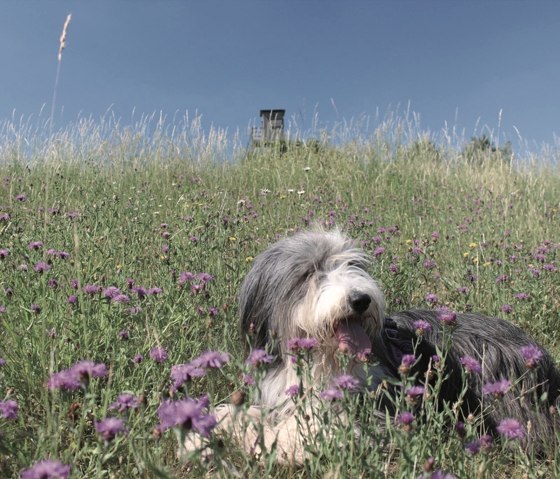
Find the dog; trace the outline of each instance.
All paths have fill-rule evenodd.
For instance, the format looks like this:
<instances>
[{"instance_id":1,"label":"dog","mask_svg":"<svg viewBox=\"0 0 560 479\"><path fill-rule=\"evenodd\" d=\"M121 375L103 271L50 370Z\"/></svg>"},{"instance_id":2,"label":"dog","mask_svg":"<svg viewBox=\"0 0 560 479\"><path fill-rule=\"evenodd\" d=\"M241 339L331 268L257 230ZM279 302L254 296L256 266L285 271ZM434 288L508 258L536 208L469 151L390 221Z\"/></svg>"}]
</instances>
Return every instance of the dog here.
<instances>
[{"instance_id":1,"label":"dog","mask_svg":"<svg viewBox=\"0 0 560 479\"><path fill-rule=\"evenodd\" d=\"M321 425L314 420L304 429L288 393L291 386L299 384L305 389L320 390L342 374L350 375L361 390L370 392L384 386L390 395L398 395L404 370L420 384L427 386L431 372L438 368L444 376L438 400L441 405L458 403L463 418L481 413L485 430L495 435L503 418L514 419L524 428L523 440L525 445L537 451L556 443L557 417L560 389L560 374L549 353L519 328L502 319L469 313L440 312L432 310L410 310L386 316L384 297L379 286L367 271L368 255L355 242L339 231L314 230L297 233L279 241L257 256L241 287L239 301L241 337L246 339L248 351L265 350L273 360L258 385L259 397L249 408L242 409L232 404L220 406L216 411L220 429L229 432L249 453L276 446L278 460L297 463L305 460L304 442L320 430ZM294 338L314 338L315 345L310 352L310 372L305 378L299 377L293 358ZM377 403L380 417L396 413L389 399ZM500 397L488 406L487 395ZM470 367L470 374L463 373L464 367ZM444 357L437 356L447 347ZM189 450L198 444L190 443ZM341 357L351 358L342 362Z\"/></svg>"}]
</instances>

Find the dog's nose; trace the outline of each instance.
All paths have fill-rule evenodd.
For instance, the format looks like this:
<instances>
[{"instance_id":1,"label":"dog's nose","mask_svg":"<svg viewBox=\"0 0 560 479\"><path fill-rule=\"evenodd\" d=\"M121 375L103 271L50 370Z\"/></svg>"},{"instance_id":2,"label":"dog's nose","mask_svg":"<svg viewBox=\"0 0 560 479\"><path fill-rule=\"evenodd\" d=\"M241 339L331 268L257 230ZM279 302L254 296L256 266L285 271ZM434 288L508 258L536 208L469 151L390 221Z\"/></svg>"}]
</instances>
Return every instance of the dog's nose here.
<instances>
[{"instance_id":1,"label":"dog's nose","mask_svg":"<svg viewBox=\"0 0 560 479\"><path fill-rule=\"evenodd\" d=\"M354 292L350 294L349 300L350 306L354 312L358 313L362 313L367 310L371 302L371 298L368 294L360 292Z\"/></svg>"}]
</instances>

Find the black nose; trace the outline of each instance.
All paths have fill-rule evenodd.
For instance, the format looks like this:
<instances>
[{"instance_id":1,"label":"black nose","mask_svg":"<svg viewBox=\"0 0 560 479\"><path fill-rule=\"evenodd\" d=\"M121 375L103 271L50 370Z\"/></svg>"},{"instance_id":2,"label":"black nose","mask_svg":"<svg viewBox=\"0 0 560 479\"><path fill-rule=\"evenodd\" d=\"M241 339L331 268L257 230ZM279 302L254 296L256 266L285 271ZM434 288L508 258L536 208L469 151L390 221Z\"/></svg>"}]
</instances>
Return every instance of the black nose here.
<instances>
[{"instance_id":1,"label":"black nose","mask_svg":"<svg viewBox=\"0 0 560 479\"><path fill-rule=\"evenodd\" d=\"M360 292L354 292L350 294L349 300L350 306L354 312L358 313L362 313L367 310L371 302L371 297L367 294Z\"/></svg>"}]
</instances>

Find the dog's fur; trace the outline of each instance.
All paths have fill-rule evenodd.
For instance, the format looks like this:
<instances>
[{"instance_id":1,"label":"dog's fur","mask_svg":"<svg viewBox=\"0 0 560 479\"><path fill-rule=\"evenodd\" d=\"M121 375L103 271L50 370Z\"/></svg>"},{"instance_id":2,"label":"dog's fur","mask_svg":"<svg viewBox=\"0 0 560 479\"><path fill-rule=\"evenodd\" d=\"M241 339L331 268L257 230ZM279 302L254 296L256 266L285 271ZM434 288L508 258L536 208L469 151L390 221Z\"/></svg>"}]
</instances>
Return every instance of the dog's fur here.
<instances>
[{"instance_id":1,"label":"dog's fur","mask_svg":"<svg viewBox=\"0 0 560 479\"><path fill-rule=\"evenodd\" d=\"M528 370L519 348L536 343L519 328L503 320L474 314L457 314L455 326L442 326L437 312L429 310L404 311L386 318L383 296L377 284L366 271L367 255L349 238L337 231L310 231L296 234L274 244L257 257L241 288L240 297L241 332L251 349L264 348L277 359L269 367L259 387L261 394L259 401L241 417L233 405L222 406L217 412L221 428L233 431L234 436L249 451L276 444L280 459L299 462L304 458L302 431L294 414L293 402L286 396L286 389L299 382L287 343L294 337L315 337L319 344L313 351L309 386L323 387L340 374L349 373L359 379L363 388L375 388L386 378L400 379L399 368L402 356L413 352L418 359L412 370L419 382L423 382L433 357L442 345L443 328L447 327L453 336L443 367L445 377L439 397L440 402L453 404L459 399L464 386L460 359L467 354L482 364L482 374L470 374L461 405L463 414L482 413L487 431L494 432L499 421L505 418L516 418L527 430L526 445L539 450L556 442L556 414L560 385L560 375L550 355L543 349L543 357L536 368ZM487 408L482 392L482 384L509 378L513 384L504 397ZM339 364L341 349L362 359L370 351L368 365L358 360L350 361L345 370ZM418 320L430 322L431 330L419 337L413 323ZM305 434L310 435L321 426L313 422ZM391 405L388 401L383 407L391 413Z\"/></svg>"}]
</instances>

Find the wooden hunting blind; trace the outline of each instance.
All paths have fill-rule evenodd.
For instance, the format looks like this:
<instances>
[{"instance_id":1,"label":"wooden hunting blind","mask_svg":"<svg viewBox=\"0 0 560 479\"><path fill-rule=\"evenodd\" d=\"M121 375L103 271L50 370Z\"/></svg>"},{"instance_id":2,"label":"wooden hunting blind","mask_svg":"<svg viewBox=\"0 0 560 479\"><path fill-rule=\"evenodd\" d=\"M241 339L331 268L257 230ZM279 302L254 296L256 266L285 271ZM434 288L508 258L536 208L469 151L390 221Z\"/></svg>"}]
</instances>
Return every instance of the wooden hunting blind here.
<instances>
[{"instance_id":1,"label":"wooden hunting blind","mask_svg":"<svg viewBox=\"0 0 560 479\"><path fill-rule=\"evenodd\" d=\"M260 110L261 126L252 129L252 138L253 144L265 144L280 141L284 139L284 120L285 110L281 109L270 109L266 110Z\"/></svg>"}]
</instances>

